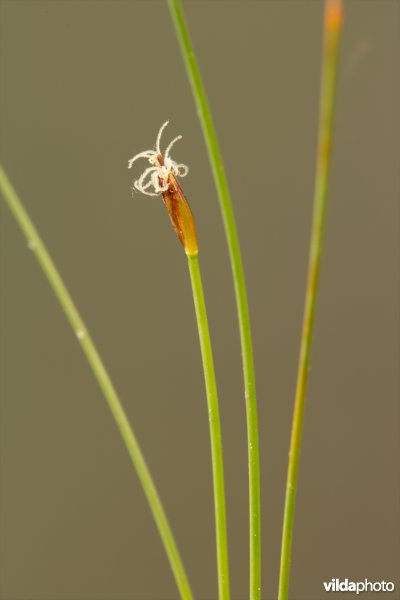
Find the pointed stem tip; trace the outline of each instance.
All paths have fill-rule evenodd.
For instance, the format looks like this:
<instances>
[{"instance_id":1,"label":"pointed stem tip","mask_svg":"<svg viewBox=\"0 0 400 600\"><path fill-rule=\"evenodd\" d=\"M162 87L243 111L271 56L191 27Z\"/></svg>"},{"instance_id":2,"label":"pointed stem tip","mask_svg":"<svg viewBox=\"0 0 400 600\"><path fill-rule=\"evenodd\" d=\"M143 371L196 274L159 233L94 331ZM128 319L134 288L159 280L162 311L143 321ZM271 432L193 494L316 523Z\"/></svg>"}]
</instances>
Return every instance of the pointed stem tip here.
<instances>
[{"instance_id":1,"label":"pointed stem tip","mask_svg":"<svg viewBox=\"0 0 400 600\"><path fill-rule=\"evenodd\" d=\"M343 4L342 0L328 0L326 4L325 20L327 29L331 31L336 31L341 27L343 20Z\"/></svg>"}]
</instances>

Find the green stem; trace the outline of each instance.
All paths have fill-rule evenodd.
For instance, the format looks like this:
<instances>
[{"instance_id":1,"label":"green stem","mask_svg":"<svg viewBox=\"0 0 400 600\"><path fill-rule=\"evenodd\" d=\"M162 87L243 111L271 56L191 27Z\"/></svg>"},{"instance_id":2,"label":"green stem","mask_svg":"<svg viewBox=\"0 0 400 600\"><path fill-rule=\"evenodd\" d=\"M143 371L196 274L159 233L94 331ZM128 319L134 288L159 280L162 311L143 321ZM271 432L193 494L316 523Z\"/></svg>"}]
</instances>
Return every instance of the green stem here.
<instances>
[{"instance_id":1,"label":"green stem","mask_svg":"<svg viewBox=\"0 0 400 600\"><path fill-rule=\"evenodd\" d=\"M227 240L235 291L241 344L247 420L248 458L249 472L249 515L250 519L249 530L250 556L250 600L261 600L261 525L260 502L260 481L258 421L253 353L249 312L244 273L239 241L231 199L220 150L211 113L180 0L167 0L176 30L195 101L205 140L215 182Z\"/></svg>"},{"instance_id":2,"label":"green stem","mask_svg":"<svg viewBox=\"0 0 400 600\"><path fill-rule=\"evenodd\" d=\"M283 527L279 589L279 600L287 600L289 592L290 567L293 533L295 504L304 416L313 327L316 304L325 219L331 146L339 43L341 24L341 0L327 0L325 14L324 43L321 89L318 156L316 174L315 190L307 285L298 371L289 458Z\"/></svg>"},{"instance_id":3,"label":"green stem","mask_svg":"<svg viewBox=\"0 0 400 600\"><path fill-rule=\"evenodd\" d=\"M13 214L30 247L34 253L66 316L85 354L90 366L107 402L133 463L147 499L168 557L182 600L192 600L193 597L180 555L159 496L135 435L130 425L127 417L104 365L81 317L38 233L4 171L0 165L0 189L8 206Z\"/></svg>"},{"instance_id":4,"label":"green stem","mask_svg":"<svg viewBox=\"0 0 400 600\"><path fill-rule=\"evenodd\" d=\"M198 256L188 256L188 261L197 321L203 365L207 397L211 445L214 497L216 532L219 600L229 600L230 594L226 516L224 482L223 459L218 399L209 329L201 277L199 266Z\"/></svg>"}]
</instances>

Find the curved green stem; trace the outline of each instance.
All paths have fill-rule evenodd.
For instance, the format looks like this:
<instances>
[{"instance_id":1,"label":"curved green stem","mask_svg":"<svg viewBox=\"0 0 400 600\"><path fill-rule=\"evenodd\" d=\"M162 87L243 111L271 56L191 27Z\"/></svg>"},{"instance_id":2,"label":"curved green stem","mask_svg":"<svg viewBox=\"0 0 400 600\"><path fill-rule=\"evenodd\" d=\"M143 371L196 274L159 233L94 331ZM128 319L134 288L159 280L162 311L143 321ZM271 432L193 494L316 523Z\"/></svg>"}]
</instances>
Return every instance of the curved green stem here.
<instances>
[{"instance_id":1,"label":"curved green stem","mask_svg":"<svg viewBox=\"0 0 400 600\"><path fill-rule=\"evenodd\" d=\"M107 402L133 463L147 499L168 557L182 600L192 600L193 597L180 555L159 496L135 435L131 427L125 412L103 363L82 319L38 233L11 184L3 169L0 166L0 189L6 202L14 216L31 249L34 253L66 316L85 354L90 366Z\"/></svg>"},{"instance_id":2,"label":"curved green stem","mask_svg":"<svg viewBox=\"0 0 400 600\"><path fill-rule=\"evenodd\" d=\"M341 0L327 0L325 14L324 49L321 89L318 156L316 176L314 204L307 284L295 401L289 457L282 540L279 588L279 600L287 600L289 592L290 567L293 533L295 504L304 416L313 327L316 304L325 219L333 119L338 53L341 24Z\"/></svg>"},{"instance_id":3,"label":"curved green stem","mask_svg":"<svg viewBox=\"0 0 400 600\"><path fill-rule=\"evenodd\" d=\"M218 399L209 329L199 264L197 255L188 256L188 261L197 321L203 365L208 406L211 446L216 530L219 600L229 600L230 594L227 533L224 482L223 459Z\"/></svg>"},{"instance_id":4,"label":"curved green stem","mask_svg":"<svg viewBox=\"0 0 400 600\"><path fill-rule=\"evenodd\" d=\"M261 526L260 503L260 481L258 420L253 353L249 312L244 273L238 236L229 189L219 146L211 113L180 0L167 0L176 30L194 97L206 144L218 195L227 241L234 283L241 343L247 420L248 455L249 475L249 506L250 528L249 532L250 554L250 600L261 600Z\"/></svg>"}]
</instances>

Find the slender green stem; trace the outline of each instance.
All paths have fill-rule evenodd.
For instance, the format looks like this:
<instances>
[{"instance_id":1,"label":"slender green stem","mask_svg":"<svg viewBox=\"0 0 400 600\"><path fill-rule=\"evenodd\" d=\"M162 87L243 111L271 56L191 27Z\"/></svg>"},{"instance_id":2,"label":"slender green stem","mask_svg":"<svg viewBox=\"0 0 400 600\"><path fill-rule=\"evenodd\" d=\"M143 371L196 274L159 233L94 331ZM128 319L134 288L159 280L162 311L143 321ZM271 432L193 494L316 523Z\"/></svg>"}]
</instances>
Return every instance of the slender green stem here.
<instances>
[{"instance_id":1,"label":"slender green stem","mask_svg":"<svg viewBox=\"0 0 400 600\"><path fill-rule=\"evenodd\" d=\"M249 475L249 503L250 521L249 525L250 555L250 600L261 600L261 526L260 503L260 481L258 419L253 353L249 312L244 273L237 229L229 190L217 137L211 113L180 0L167 0L175 26L195 101L205 140L216 186L226 235L234 283L241 343L247 420L248 455Z\"/></svg>"},{"instance_id":2,"label":"slender green stem","mask_svg":"<svg viewBox=\"0 0 400 600\"><path fill-rule=\"evenodd\" d=\"M327 198L331 146L339 43L341 24L341 0L327 0L325 12L324 43L320 107L319 140L314 202L307 285L295 400L289 458L283 527L279 589L279 600L287 600L289 592L290 567L293 533L295 504L304 416L313 327L315 313Z\"/></svg>"},{"instance_id":3,"label":"slender green stem","mask_svg":"<svg viewBox=\"0 0 400 600\"><path fill-rule=\"evenodd\" d=\"M188 257L188 261L197 321L203 365L207 397L209 418L211 446L215 512L217 555L219 600L229 600L230 594L227 534L224 481L223 458L219 411L217 391L209 330L198 257L193 255Z\"/></svg>"},{"instance_id":4,"label":"slender green stem","mask_svg":"<svg viewBox=\"0 0 400 600\"><path fill-rule=\"evenodd\" d=\"M8 206L15 218L31 249L34 253L66 316L85 354L90 366L107 402L133 463L147 499L168 557L182 600L192 600L193 597L180 555L159 496L135 435L129 423L128 419L104 365L81 317L54 264L29 216L23 206L6 174L0 165L0 189Z\"/></svg>"}]
</instances>

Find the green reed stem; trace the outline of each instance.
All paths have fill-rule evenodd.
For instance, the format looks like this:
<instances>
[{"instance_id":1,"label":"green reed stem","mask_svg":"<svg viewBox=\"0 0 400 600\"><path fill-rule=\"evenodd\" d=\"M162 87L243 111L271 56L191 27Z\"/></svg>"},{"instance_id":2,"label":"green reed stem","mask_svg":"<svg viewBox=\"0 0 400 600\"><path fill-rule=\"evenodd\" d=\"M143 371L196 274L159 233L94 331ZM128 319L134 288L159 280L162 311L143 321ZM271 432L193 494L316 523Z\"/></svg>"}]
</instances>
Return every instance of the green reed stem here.
<instances>
[{"instance_id":1,"label":"green reed stem","mask_svg":"<svg viewBox=\"0 0 400 600\"><path fill-rule=\"evenodd\" d=\"M31 249L34 253L68 320L85 354L94 375L108 404L135 468L141 483L162 540L182 600L192 600L193 597L180 554L159 496L135 435L131 427L126 414L104 365L83 321L72 299L36 229L16 193L4 170L0 167L0 189L8 206L15 218Z\"/></svg>"},{"instance_id":2,"label":"green reed stem","mask_svg":"<svg viewBox=\"0 0 400 600\"><path fill-rule=\"evenodd\" d=\"M260 482L258 418L251 330L246 287L238 234L228 185L215 129L192 43L180 0L167 0L170 10L186 67L203 132L217 190L228 247L235 291L241 344L247 420L248 458L249 472L249 509L250 527L249 531L250 555L250 600L261 600L261 525L260 502Z\"/></svg>"},{"instance_id":3,"label":"green reed stem","mask_svg":"<svg viewBox=\"0 0 400 600\"><path fill-rule=\"evenodd\" d=\"M198 257L188 255L188 263L192 287L202 357L207 398L209 419L211 446L216 532L217 557L219 600L229 600L230 594L227 534L224 482L223 457L218 399L210 337Z\"/></svg>"},{"instance_id":4,"label":"green reed stem","mask_svg":"<svg viewBox=\"0 0 400 600\"><path fill-rule=\"evenodd\" d=\"M320 107L319 135L312 228L311 235L307 285L296 390L289 458L283 527L279 589L279 600L288 600L295 505L301 444L303 429L305 405L313 328L317 296L326 209L333 123L339 43L342 15L342 7L341 0L326 0L325 16Z\"/></svg>"}]
</instances>

